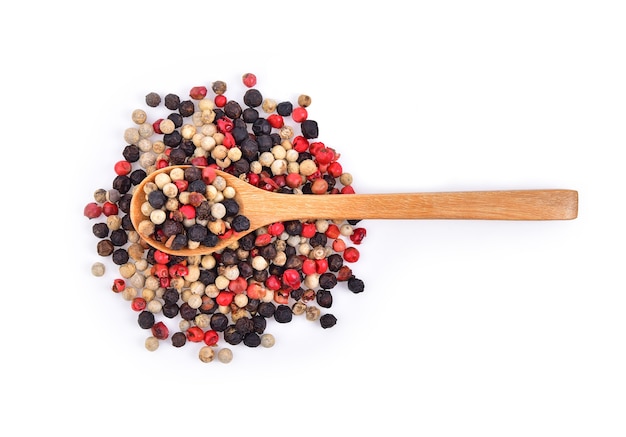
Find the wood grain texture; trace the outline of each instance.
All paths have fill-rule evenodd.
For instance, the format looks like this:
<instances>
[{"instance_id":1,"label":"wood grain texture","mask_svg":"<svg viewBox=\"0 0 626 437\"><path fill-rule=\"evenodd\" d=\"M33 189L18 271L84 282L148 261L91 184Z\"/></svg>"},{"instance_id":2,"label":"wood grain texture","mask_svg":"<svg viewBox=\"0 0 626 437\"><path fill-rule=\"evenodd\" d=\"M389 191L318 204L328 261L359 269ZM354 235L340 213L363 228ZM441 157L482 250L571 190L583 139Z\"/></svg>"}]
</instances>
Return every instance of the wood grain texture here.
<instances>
[{"instance_id":1,"label":"wood grain texture","mask_svg":"<svg viewBox=\"0 0 626 437\"><path fill-rule=\"evenodd\" d=\"M188 256L209 253L229 246L246 234L274 222L290 220L337 219L434 219L457 220L567 220L576 219L578 212L578 191L563 189L444 192L377 194L323 195L298 195L273 193L257 188L234 176L218 171L237 192L236 198L240 206L240 211L251 221L250 231L240 233L229 239L222 240L218 246L212 248L204 247L174 251L156 241L149 235L139 235L150 245L165 252ZM153 181L157 173L171 171L171 166L150 174L135 190L131 201L130 214L133 225L139 232L139 223L147 218L141 213L141 204L145 201L144 184Z\"/></svg>"}]
</instances>

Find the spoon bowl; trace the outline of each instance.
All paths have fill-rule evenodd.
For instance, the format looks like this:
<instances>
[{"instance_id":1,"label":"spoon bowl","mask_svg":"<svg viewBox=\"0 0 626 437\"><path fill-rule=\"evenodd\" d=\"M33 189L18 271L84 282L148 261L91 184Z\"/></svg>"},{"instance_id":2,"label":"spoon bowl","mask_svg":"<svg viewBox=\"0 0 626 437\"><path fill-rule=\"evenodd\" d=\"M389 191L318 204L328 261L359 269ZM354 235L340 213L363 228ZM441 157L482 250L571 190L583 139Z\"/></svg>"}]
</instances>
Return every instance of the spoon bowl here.
<instances>
[{"instance_id":1,"label":"spoon bowl","mask_svg":"<svg viewBox=\"0 0 626 437\"><path fill-rule=\"evenodd\" d=\"M238 240L246 235L272 223L291 220L394 219L453 219L494 220L568 220L577 218L578 208L578 191L563 189L508 190L374 194L288 194L271 192L255 187L244 180L221 170L216 170L236 192L234 198L239 205L239 213L249 219L250 226L246 231L228 233L219 238L218 244L212 247L201 245L196 248L173 249L142 231L141 223L149 218L144 215L142 208L147 196L145 190L146 185L154 182L158 174L168 172L176 167L184 169L190 165L164 167L151 173L136 187L131 198L129 214L134 228L148 245L167 253L182 256L205 255L235 245Z\"/></svg>"}]
</instances>

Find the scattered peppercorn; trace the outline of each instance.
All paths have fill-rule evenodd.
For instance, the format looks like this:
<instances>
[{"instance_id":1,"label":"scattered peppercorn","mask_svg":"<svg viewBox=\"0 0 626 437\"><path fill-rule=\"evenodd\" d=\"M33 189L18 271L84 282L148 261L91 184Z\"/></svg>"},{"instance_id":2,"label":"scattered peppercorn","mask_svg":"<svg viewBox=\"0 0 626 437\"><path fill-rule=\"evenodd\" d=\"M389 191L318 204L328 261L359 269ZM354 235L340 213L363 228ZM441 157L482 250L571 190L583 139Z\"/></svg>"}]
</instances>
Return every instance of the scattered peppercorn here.
<instances>
[{"instance_id":1,"label":"scattered peppercorn","mask_svg":"<svg viewBox=\"0 0 626 437\"><path fill-rule=\"evenodd\" d=\"M347 194L354 193L352 176L337 161L339 153L319 140L318 122L309 118L310 97L302 93L294 103L265 97L256 87L257 77L248 72L241 78L246 89L241 102L226 96L227 84L216 80L210 87L196 86L186 89L190 99L183 100L175 93L166 94L163 100L155 91L145 95L145 104L155 109L163 103L168 112L151 119L141 107L132 111L131 119L134 124L123 132L125 142L120 159L113 166L114 177L110 189L97 189L93 200L85 206L84 215L91 220L104 216L106 220L92 225L92 233L98 239L97 252L101 257L109 257L124 279L112 288L130 302L141 329L151 329L151 336L146 339L146 349L156 351L161 340L169 337L169 331L162 318L179 320L179 331L170 336L172 346L178 348L190 343L205 343L198 353L201 361L210 362L216 355L220 362L231 362L233 353L229 348L213 349L219 338L232 345L241 343L249 347L272 347L275 341L272 334L265 333L268 323L289 323L295 315L305 314L308 320L319 321L323 329L334 326L336 319L332 314L321 315L320 307L329 308L332 304L331 290L341 283L354 293L362 293L364 284L345 263L355 263L361 255L352 245L360 245L366 234L365 227L355 227L359 220L332 222L321 218L313 223L296 220L268 225L266 232L253 232L245 236L234 246L203 257L177 257L159 253L139 238L129 216L133 189L155 170L173 165L192 164L181 177L173 177L169 185L148 190L146 216L154 229L154 238L167 243L173 249L202 244L215 247L222 232L240 232L249 230L250 222L240 211L231 189L214 191L201 168L215 167L226 171L262 189L289 194ZM91 271L98 276L104 275L104 264L101 271L95 264Z\"/></svg>"}]
</instances>

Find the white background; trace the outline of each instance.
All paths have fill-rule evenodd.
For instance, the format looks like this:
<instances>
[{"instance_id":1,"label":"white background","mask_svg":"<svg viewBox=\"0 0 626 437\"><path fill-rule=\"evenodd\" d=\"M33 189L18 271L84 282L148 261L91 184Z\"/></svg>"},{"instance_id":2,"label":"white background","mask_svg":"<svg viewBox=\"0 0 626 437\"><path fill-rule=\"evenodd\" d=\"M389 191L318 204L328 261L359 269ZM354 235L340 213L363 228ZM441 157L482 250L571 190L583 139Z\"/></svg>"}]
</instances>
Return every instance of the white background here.
<instances>
[{"instance_id":1,"label":"white background","mask_svg":"<svg viewBox=\"0 0 626 437\"><path fill-rule=\"evenodd\" d=\"M626 112L625 9L620 1L408 2L390 0L383 2L263 2L235 1L126 2L119 6L69 1L20 3L2 14L2 148L6 165L2 222L4 240L2 333L3 337L0 425L2 435L180 435L185 433L264 436L353 434L443 436L626 436L626 324L623 154ZM569 188L580 191L579 218L564 222L371 221L354 272L366 282L366 291L358 296L338 287L333 310L340 322L328 331L302 319L269 329L278 339L273 349L236 347L232 364L200 363L193 345L177 350L165 344L153 354L143 348L144 335L126 301L109 291L115 267L102 278L92 277L89 266L98 259L90 223L81 213L96 188L109 187L131 113L150 91L185 94L191 87L225 79L236 97L242 73L254 72L264 96L293 101L303 92L314 99L308 114L320 124L320 140L339 151L344 168L353 174L357 193L494 189Z\"/></svg>"}]
</instances>

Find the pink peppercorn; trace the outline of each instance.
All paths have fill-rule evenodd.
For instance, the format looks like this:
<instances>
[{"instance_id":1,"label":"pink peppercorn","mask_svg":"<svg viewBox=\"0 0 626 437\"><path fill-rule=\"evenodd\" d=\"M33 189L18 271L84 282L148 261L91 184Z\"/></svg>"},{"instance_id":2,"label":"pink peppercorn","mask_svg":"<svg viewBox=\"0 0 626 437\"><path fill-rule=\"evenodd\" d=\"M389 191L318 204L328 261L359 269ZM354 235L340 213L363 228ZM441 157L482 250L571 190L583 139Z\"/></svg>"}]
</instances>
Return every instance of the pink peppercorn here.
<instances>
[{"instance_id":1,"label":"pink peppercorn","mask_svg":"<svg viewBox=\"0 0 626 437\"><path fill-rule=\"evenodd\" d=\"M327 170L328 174L336 178L340 177L343 173L343 169L340 163L336 161L331 163L327 166Z\"/></svg>"},{"instance_id":2,"label":"pink peppercorn","mask_svg":"<svg viewBox=\"0 0 626 437\"><path fill-rule=\"evenodd\" d=\"M267 117L267 120L272 127L278 129L282 128L284 125L284 120L282 116L278 114L272 114Z\"/></svg>"},{"instance_id":3,"label":"pink peppercorn","mask_svg":"<svg viewBox=\"0 0 626 437\"><path fill-rule=\"evenodd\" d=\"M136 297L132 300L131 305L131 309L134 311L139 312L143 311L146 307L147 303L145 299L141 297Z\"/></svg>"},{"instance_id":4,"label":"pink peppercorn","mask_svg":"<svg viewBox=\"0 0 626 437\"><path fill-rule=\"evenodd\" d=\"M157 264L161 264L163 265L167 264L170 260L170 255L166 253L159 250L155 250L154 255L154 259Z\"/></svg>"},{"instance_id":5,"label":"pink peppercorn","mask_svg":"<svg viewBox=\"0 0 626 437\"><path fill-rule=\"evenodd\" d=\"M361 243L363 239L366 235L366 229L364 228L355 228L349 238L355 244L361 244Z\"/></svg>"},{"instance_id":6,"label":"pink peppercorn","mask_svg":"<svg viewBox=\"0 0 626 437\"><path fill-rule=\"evenodd\" d=\"M295 136L292 142L292 145L295 150L300 153L304 152L309 148L309 144L307 139L302 136Z\"/></svg>"},{"instance_id":7,"label":"pink peppercorn","mask_svg":"<svg viewBox=\"0 0 626 437\"><path fill-rule=\"evenodd\" d=\"M231 304L233 300L234 296L234 293L229 291L221 291L216 298L216 302L221 306L227 306Z\"/></svg>"},{"instance_id":8,"label":"pink peppercorn","mask_svg":"<svg viewBox=\"0 0 626 437\"><path fill-rule=\"evenodd\" d=\"M282 222L278 222L272 224L268 226L268 233L273 236L279 236L285 229L284 225Z\"/></svg>"},{"instance_id":9,"label":"pink peppercorn","mask_svg":"<svg viewBox=\"0 0 626 437\"><path fill-rule=\"evenodd\" d=\"M203 339L204 343L208 346L213 346L217 344L219 339L219 335L217 331L210 329L212 330L207 330L204 334Z\"/></svg>"},{"instance_id":10,"label":"pink peppercorn","mask_svg":"<svg viewBox=\"0 0 626 437\"><path fill-rule=\"evenodd\" d=\"M196 86L191 89L189 94L192 99L199 100L203 99L207 94L207 88L204 86Z\"/></svg>"},{"instance_id":11,"label":"pink peppercorn","mask_svg":"<svg viewBox=\"0 0 626 437\"><path fill-rule=\"evenodd\" d=\"M296 107L292 112L291 116L294 121L299 123L307 119L308 115L308 113L306 109L302 107Z\"/></svg>"},{"instance_id":12,"label":"pink peppercorn","mask_svg":"<svg viewBox=\"0 0 626 437\"><path fill-rule=\"evenodd\" d=\"M204 332L200 327L196 326L192 326L187 329L186 334L188 340L192 342L200 342L204 340L204 336L205 334Z\"/></svg>"},{"instance_id":13,"label":"pink peppercorn","mask_svg":"<svg viewBox=\"0 0 626 437\"><path fill-rule=\"evenodd\" d=\"M242 79L243 83L246 87L250 88L255 86L257 82L257 80L256 76L252 73L247 73L242 76Z\"/></svg>"},{"instance_id":14,"label":"pink peppercorn","mask_svg":"<svg viewBox=\"0 0 626 437\"><path fill-rule=\"evenodd\" d=\"M125 290L126 284L124 280L120 278L118 278L113 280L112 291L116 293L117 293L121 292Z\"/></svg>"},{"instance_id":15,"label":"pink peppercorn","mask_svg":"<svg viewBox=\"0 0 626 437\"><path fill-rule=\"evenodd\" d=\"M265 282L265 286L269 289L274 291L280 289L282 285L281 280L275 275L269 275Z\"/></svg>"},{"instance_id":16,"label":"pink peppercorn","mask_svg":"<svg viewBox=\"0 0 626 437\"><path fill-rule=\"evenodd\" d=\"M343 253L343 257L346 262L355 263L353 262L359 261L358 260L360 256L360 252L356 248L352 247L349 247L345 249Z\"/></svg>"},{"instance_id":17,"label":"pink peppercorn","mask_svg":"<svg viewBox=\"0 0 626 437\"><path fill-rule=\"evenodd\" d=\"M117 215L119 211L118 207L115 203L107 201L103 204L102 208L102 212L104 215L108 217L108 216Z\"/></svg>"},{"instance_id":18,"label":"pink peppercorn","mask_svg":"<svg viewBox=\"0 0 626 437\"><path fill-rule=\"evenodd\" d=\"M308 223L303 223L302 226L301 236L306 238L310 238L314 236L315 235L317 231L316 227L314 223L306 222Z\"/></svg>"},{"instance_id":19,"label":"pink peppercorn","mask_svg":"<svg viewBox=\"0 0 626 437\"><path fill-rule=\"evenodd\" d=\"M98 218L102 213L102 208L99 204L95 202L91 202L86 205L84 209L84 214L87 218L91 219Z\"/></svg>"},{"instance_id":20,"label":"pink peppercorn","mask_svg":"<svg viewBox=\"0 0 626 437\"><path fill-rule=\"evenodd\" d=\"M228 290L236 294L240 294L244 292L247 288L247 283L246 279L240 276L230 281L228 286Z\"/></svg>"},{"instance_id":21,"label":"pink peppercorn","mask_svg":"<svg viewBox=\"0 0 626 437\"><path fill-rule=\"evenodd\" d=\"M221 94L216 96L215 95L214 102L216 107L221 108L225 106L227 102L227 98L225 95Z\"/></svg>"},{"instance_id":22,"label":"pink peppercorn","mask_svg":"<svg viewBox=\"0 0 626 437\"><path fill-rule=\"evenodd\" d=\"M316 273L316 265L315 260L311 259L306 259L303 261L302 268L302 272L306 275L310 275Z\"/></svg>"},{"instance_id":23,"label":"pink peppercorn","mask_svg":"<svg viewBox=\"0 0 626 437\"><path fill-rule=\"evenodd\" d=\"M160 128L160 125L163 120L162 118L158 119L152 124L153 129L156 134L161 134L163 133Z\"/></svg>"},{"instance_id":24,"label":"pink peppercorn","mask_svg":"<svg viewBox=\"0 0 626 437\"><path fill-rule=\"evenodd\" d=\"M125 160L121 160L121 161L116 162L114 166L114 170L116 174L122 176L127 175L131 172L132 168L132 167L131 163Z\"/></svg>"},{"instance_id":25,"label":"pink peppercorn","mask_svg":"<svg viewBox=\"0 0 626 437\"><path fill-rule=\"evenodd\" d=\"M186 219L192 219L196 217L196 211L195 207L190 204L185 204L180 207L179 210Z\"/></svg>"},{"instance_id":26,"label":"pink peppercorn","mask_svg":"<svg viewBox=\"0 0 626 437\"><path fill-rule=\"evenodd\" d=\"M160 321L156 323L151 327L151 331L154 337L160 340L163 340L168 338L169 334L169 330L165 324L161 321Z\"/></svg>"}]
</instances>

